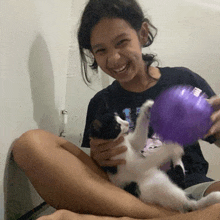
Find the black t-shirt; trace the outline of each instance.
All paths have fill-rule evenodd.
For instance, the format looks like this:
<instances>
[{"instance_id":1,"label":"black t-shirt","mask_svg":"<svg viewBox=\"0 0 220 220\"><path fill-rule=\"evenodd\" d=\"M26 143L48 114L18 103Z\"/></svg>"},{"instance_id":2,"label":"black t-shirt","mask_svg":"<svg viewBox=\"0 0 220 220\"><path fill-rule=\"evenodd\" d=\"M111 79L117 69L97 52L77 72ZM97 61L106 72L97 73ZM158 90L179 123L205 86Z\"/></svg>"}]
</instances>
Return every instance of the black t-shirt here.
<instances>
[{"instance_id":1,"label":"black t-shirt","mask_svg":"<svg viewBox=\"0 0 220 220\"><path fill-rule=\"evenodd\" d=\"M197 74L183 67L174 67L176 68L165 67L160 69L161 76L157 83L152 87L143 92L137 93L124 90L116 80L111 85L97 93L90 101L88 108L86 122L83 139L82 147L90 148L89 139L89 128L92 121L98 116L107 112L118 113L120 117L126 119L129 123L131 129L135 127L135 122L141 106L148 99L154 100L160 93L167 89L176 85L189 85L200 89L209 97L216 95L206 81ZM171 169L167 173L173 181L183 188L185 188L203 182L212 180L206 176L208 169L208 164L202 154L199 143L197 142L194 144L184 148L185 153L182 159L186 170L185 178L183 187L182 180L176 177L178 174ZM152 128L150 128L149 137L151 137L154 133Z\"/></svg>"}]
</instances>

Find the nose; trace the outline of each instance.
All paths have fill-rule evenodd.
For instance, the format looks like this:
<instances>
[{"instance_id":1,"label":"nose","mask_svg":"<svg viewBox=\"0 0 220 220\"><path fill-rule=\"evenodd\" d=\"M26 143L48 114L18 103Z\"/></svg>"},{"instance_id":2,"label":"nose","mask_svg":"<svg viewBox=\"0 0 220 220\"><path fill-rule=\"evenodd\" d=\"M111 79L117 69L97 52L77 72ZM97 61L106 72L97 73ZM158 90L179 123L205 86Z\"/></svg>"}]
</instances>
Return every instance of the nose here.
<instances>
[{"instance_id":1,"label":"nose","mask_svg":"<svg viewBox=\"0 0 220 220\"><path fill-rule=\"evenodd\" d=\"M120 61L121 56L119 52L119 50L115 49L111 51L108 53L108 54L106 62L108 63L106 63L108 67L113 68L117 67L118 63L119 59Z\"/></svg>"}]
</instances>

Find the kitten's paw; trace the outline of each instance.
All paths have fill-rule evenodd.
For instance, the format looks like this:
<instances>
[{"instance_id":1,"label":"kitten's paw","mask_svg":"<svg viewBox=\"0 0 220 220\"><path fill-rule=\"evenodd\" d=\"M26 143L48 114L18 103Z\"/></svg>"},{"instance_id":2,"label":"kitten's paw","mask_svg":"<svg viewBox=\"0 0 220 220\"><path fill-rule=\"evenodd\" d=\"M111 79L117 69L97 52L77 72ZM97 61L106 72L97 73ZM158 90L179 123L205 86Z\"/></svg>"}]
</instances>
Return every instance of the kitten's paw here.
<instances>
[{"instance_id":1,"label":"kitten's paw","mask_svg":"<svg viewBox=\"0 0 220 220\"><path fill-rule=\"evenodd\" d=\"M185 203L182 208L182 210L178 210L184 212L182 213L190 212L196 210L196 205L197 201L195 200L189 200L189 202Z\"/></svg>"},{"instance_id":2,"label":"kitten's paw","mask_svg":"<svg viewBox=\"0 0 220 220\"><path fill-rule=\"evenodd\" d=\"M148 100L142 105L141 109L142 113L143 111L147 117L150 118L150 112L152 107L154 103L154 101L152 100Z\"/></svg>"},{"instance_id":3,"label":"kitten's paw","mask_svg":"<svg viewBox=\"0 0 220 220\"><path fill-rule=\"evenodd\" d=\"M217 192L213 192L209 194L201 199L197 201L197 209L202 209L208 206L213 205L217 203L220 203L220 192L216 191Z\"/></svg>"},{"instance_id":4,"label":"kitten's paw","mask_svg":"<svg viewBox=\"0 0 220 220\"><path fill-rule=\"evenodd\" d=\"M168 208L185 213L196 210L196 203L198 203L194 200L189 200L189 199L184 201L180 199L177 199L173 201L166 201L166 205L165 203L164 207Z\"/></svg>"}]
</instances>

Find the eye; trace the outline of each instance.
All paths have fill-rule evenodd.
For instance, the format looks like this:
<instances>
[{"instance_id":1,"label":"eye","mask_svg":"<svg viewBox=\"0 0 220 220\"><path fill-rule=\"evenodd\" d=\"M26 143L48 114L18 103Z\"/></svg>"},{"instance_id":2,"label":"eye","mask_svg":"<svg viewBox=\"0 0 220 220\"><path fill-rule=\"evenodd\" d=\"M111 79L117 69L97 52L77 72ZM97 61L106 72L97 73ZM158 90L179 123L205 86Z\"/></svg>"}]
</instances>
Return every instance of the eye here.
<instances>
[{"instance_id":1,"label":"eye","mask_svg":"<svg viewBox=\"0 0 220 220\"><path fill-rule=\"evenodd\" d=\"M127 39L124 39L120 40L117 44L117 46L124 45L125 45L131 40Z\"/></svg>"},{"instance_id":2,"label":"eye","mask_svg":"<svg viewBox=\"0 0 220 220\"><path fill-rule=\"evenodd\" d=\"M105 49L103 48L99 48L101 49L97 49L95 52L95 54L101 54L105 52Z\"/></svg>"}]
</instances>

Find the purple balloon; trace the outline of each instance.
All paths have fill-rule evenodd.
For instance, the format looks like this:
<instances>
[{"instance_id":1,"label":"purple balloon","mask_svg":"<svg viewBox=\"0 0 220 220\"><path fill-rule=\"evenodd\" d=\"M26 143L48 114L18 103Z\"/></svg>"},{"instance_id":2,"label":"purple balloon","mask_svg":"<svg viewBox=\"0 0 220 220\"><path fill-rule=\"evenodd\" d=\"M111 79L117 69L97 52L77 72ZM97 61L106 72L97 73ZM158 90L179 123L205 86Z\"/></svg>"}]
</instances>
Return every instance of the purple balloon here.
<instances>
[{"instance_id":1,"label":"purple balloon","mask_svg":"<svg viewBox=\"0 0 220 220\"><path fill-rule=\"evenodd\" d=\"M210 117L213 112L213 108L207 101L204 95L195 95L193 87L185 86L176 86L164 91L155 100L151 110L151 125L155 132L161 137L163 141L170 141L184 145L192 144L199 139L204 137L210 128L212 124L211 118Z\"/></svg>"}]
</instances>

